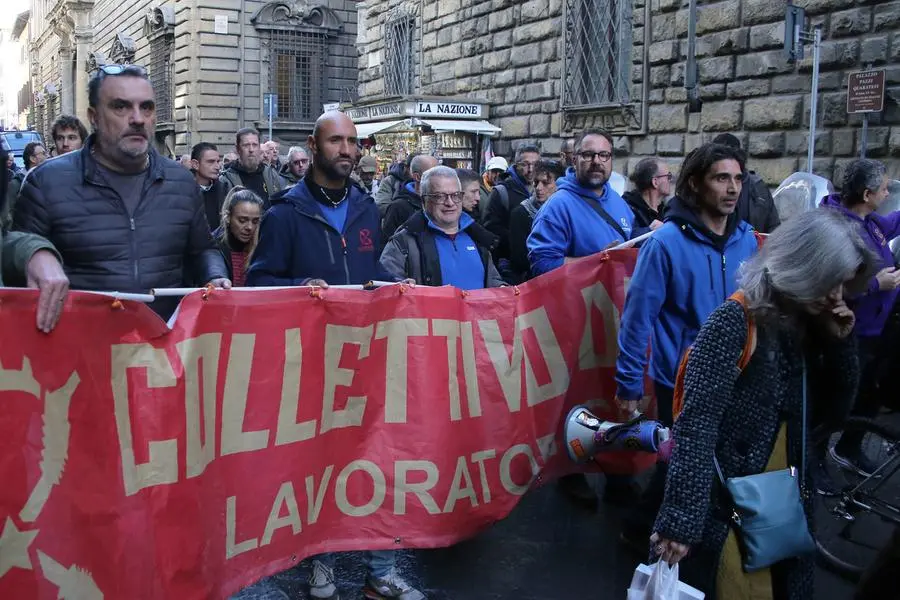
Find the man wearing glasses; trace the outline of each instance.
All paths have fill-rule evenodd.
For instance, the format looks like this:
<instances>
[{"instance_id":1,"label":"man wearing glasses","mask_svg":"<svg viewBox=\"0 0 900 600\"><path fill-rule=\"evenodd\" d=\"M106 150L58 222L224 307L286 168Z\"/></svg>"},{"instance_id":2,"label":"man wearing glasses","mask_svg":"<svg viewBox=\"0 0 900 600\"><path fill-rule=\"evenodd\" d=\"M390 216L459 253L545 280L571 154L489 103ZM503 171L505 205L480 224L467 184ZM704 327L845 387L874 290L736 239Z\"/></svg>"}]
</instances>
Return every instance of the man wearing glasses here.
<instances>
[{"instance_id":1,"label":"man wearing glasses","mask_svg":"<svg viewBox=\"0 0 900 600\"><path fill-rule=\"evenodd\" d=\"M663 203L672 193L674 178L667 164L657 158L645 158L638 162L630 178L636 188L625 193L623 197L635 215L634 225L635 229L648 229L655 230L663 225L665 207Z\"/></svg>"},{"instance_id":2,"label":"man wearing glasses","mask_svg":"<svg viewBox=\"0 0 900 600\"><path fill-rule=\"evenodd\" d=\"M154 93L143 66L113 64L102 66L90 80L88 91L88 115L94 131L82 148L45 163L25 179L13 217L13 230L38 234L48 239L58 250L72 289L146 293L153 288L181 287L186 279L197 280L220 287L230 287L223 259L211 240L200 192L191 173L177 163L160 155L152 146L156 117ZM159 299L149 306L166 319L174 311L179 299Z\"/></svg>"},{"instance_id":3,"label":"man wearing glasses","mask_svg":"<svg viewBox=\"0 0 900 600\"><path fill-rule=\"evenodd\" d=\"M509 229L512 210L532 195L536 168L541 158L540 151L535 145L521 145L516 150L514 164L508 168L502 179L495 183L490 195L484 218L484 226L499 238L500 242L494 254L494 258L499 266L500 260L509 260L510 256L509 237Z\"/></svg>"},{"instance_id":4,"label":"man wearing glasses","mask_svg":"<svg viewBox=\"0 0 900 600\"><path fill-rule=\"evenodd\" d=\"M282 177L287 181L289 185L294 185L304 178L309 168L310 159L305 149L299 146L292 146L289 150L286 165L282 168L281 173Z\"/></svg>"},{"instance_id":5,"label":"man wearing glasses","mask_svg":"<svg viewBox=\"0 0 900 600\"><path fill-rule=\"evenodd\" d=\"M381 266L399 279L412 278L419 284L431 286L451 285L464 290L480 289L505 285L491 259L491 252L498 239L462 210L463 196L459 178L454 170L445 166L435 166L424 173L421 182L424 211L417 213L393 236L381 255Z\"/></svg>"}]
</instances>

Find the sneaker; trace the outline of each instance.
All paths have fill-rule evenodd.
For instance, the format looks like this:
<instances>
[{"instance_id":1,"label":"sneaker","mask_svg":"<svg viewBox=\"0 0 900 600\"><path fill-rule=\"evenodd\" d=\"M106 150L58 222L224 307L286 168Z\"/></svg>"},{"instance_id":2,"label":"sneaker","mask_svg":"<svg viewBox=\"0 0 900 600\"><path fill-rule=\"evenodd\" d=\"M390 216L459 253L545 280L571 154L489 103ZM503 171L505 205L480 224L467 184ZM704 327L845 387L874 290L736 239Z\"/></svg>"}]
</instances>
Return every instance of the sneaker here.
<instances>
[{"instance_id":1,"label":"sneaker","mask_svg":"<svg viewBox=\"0 0 900 600\"><path fill-rule=\"evenodd\" d=\"M557 482L557 487L562 494L571 502L579 507L589 511L594 511L597 509L598 501L596 492L588 483L584 474L580 473L576 473L560 477Z\"/></svg>"},{"instance_id":2,"label":"sneaker","mask_svg":"<svg viewBox=\"0 0 900 600\"><path fill-rule=\"evenodd\" d=\"M878 470L879 466L861 451L857 451L852 454L839 454L838 450L836 445L829 450L829 454L834 461L843 468L854 472L864 477L870 477L874 472Z\"/></svg>"},{"instance_id":3,"label":"sneaker","mask_svg":"<svg viewBox=\"0 0 900 600\"><path fill-rule=\"evenodd\" d=\"M391 569L389 573L383 577L374 577L370 574L367 578L365 587L363 591L364 597L371 600L385 600L389 599L410 600L425 600L425 595L421 592L412 587L399 576L395 569Z\"/></svg>"},{"instance_id":4,"label":"sneaker","mask_svg":"<svg viewBox=\"0 0 900 600\"><path fill-rule=\"evenodd\" d=\"M311 598L321 600L341 600L335 584L333 569L318 560L312 560L312 572L308 581Z\"/></svg>"}]
</instances>

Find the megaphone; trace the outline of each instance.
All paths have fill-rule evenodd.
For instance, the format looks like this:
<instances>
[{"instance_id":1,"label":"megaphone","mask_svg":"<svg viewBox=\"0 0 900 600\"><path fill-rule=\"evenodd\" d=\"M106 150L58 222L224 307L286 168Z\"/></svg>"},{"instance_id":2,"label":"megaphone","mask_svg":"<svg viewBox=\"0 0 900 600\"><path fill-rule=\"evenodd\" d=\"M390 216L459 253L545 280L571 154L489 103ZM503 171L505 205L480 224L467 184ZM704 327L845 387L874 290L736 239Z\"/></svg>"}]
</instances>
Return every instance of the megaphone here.
<instances>
[{"instance_id":1,"label":"megaphone","mask_svg":"<svg viewBox=\"0 0 900 600\"><path fill-rule=\"evenodd\" d=\"M671 431L658 422L639 415L623 423L603 421L590 412L586 406L580 405L572 408L565 419L563 435L567 452L571 460L577 463L587 462L600 452L616 450L639 451L654 453L666 451L671 439Z\"/></svg>"}]
</instances>

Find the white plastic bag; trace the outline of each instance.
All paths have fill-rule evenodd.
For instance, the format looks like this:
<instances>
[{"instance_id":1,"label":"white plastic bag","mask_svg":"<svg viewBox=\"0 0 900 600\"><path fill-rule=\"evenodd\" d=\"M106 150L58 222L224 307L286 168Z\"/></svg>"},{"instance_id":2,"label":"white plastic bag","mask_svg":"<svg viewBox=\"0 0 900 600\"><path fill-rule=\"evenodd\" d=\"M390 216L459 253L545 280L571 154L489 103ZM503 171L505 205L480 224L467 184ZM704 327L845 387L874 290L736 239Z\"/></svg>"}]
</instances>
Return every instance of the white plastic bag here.
<instances>
[{"instance_id":1,"label":"white plastic bag","mask_svg":"<svg viewBox=\"0 0 900 600\"><path fill-rule=\"evenodd\" d=\"M641 564L636 568L632 581L627 593L627 600L703 600L703 593L679 581L679 574L678 565L671 567L665 562L661 560L652 566Z\"/></svg>"}]
</instances>

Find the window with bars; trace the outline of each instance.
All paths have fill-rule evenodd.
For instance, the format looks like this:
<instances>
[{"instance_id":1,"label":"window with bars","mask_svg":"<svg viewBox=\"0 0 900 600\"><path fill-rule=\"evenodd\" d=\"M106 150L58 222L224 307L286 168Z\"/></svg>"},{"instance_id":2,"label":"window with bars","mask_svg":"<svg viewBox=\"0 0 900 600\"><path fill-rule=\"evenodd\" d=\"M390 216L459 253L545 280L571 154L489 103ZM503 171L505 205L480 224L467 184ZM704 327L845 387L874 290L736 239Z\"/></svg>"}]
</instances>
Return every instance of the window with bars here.
<instances>
[{"instance_id":1,"label":"window with bars","mask_svg":"<svg viewBox=\"0 0 900 600\"><path fill-rule=\"evenodd\" d=\"M147 67L150 79L154 92L156 102L157 122L162 123L170 123L174 122L173 99L173 54L174 40L162 34L151 41L150 46L149 61Z\"/></svg>"},{"instance_id":2,"label":"window with bars","mask_svg":"<svg viewBox=\"0 0 900 600\"><path fill-rule=\"evenodd\" d=\"M299 30L270 30L269 35L269 77L270 87L278 97L276 119L284 121L312 121L321 114L325 85L325 72L327 53L326 36L322 33Z\"/></svg>"},{"instance_id":3,"label":"window with bars","mask_svg":"<svg viewBox=\"0 0 900 600\"><path fill-rule=\"evenodd\" d=\"M384 47L384 67L385 89L386 93L392 95L407 95L413 93L414 83L414 64L415 60L414 47L415 18L411 16L402 16L385 24Z\"/></svg>"},{"instance_id":4,"label":"window with bars","mask_svg":"<svg viewBox=\"0 0 900 600\"><path fill-rule=\"evenodd\" d=\"M629 100L628 82L630 71L632 0L565 0L565 30L564 69L562 100L563 108L585 108L626 104Z\"/></svg>"}]
</instances>

